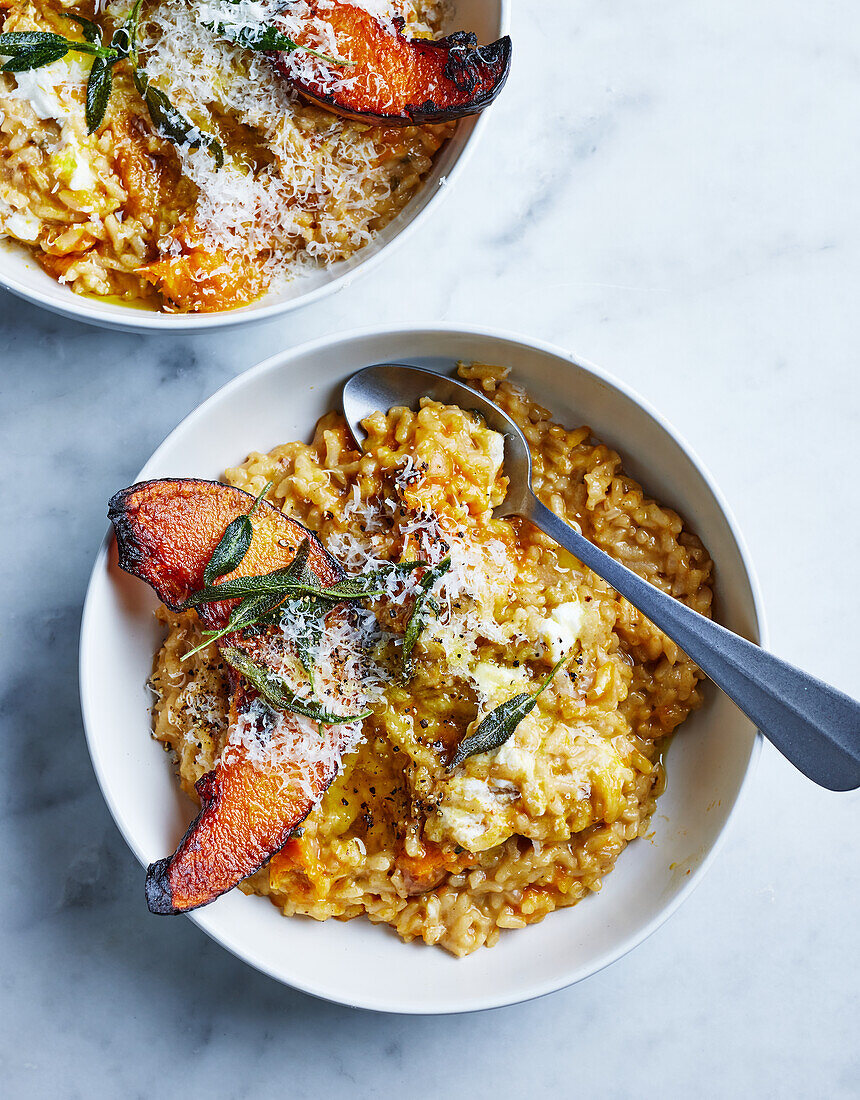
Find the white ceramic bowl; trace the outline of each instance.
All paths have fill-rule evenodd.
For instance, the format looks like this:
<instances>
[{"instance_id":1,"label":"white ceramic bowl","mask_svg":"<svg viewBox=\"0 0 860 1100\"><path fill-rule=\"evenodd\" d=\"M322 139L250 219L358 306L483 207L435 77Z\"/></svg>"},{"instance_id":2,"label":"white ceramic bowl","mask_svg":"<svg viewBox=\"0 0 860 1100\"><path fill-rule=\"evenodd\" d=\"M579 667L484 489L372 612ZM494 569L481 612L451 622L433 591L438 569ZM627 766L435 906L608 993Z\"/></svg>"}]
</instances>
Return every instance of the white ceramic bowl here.
<instances>
[{"instance_id":1,"label":"white ceramic bowl","mask_svg":"<svg viewBox=\"0 0 860 1100\"><path fill-rule=\"evenodd\" d=\"M96 325L132 332L159 331L203 331L250 323L283 315L349 286L356 277L370 270L398 243L411 233L451 190L485 127L488 111L478 117L461 120L452 139L443 147L423 185L405 208L372 242L346 261L294 281L279 292L270 294L257 302L239 309L207 314L164 314L135 307L104 302L74 293L47 274L25 248L5 239L0 239L0 287L53 312ZM465 29L475 31L481 43L493 42L509 31L510 0L456 0L449 30Z\"/></svg>"},{"instance_id":2,"label":"white ceramic bowl","mask_svg":"<svg viewBox=\"0 0 860 1100\"><path fill-rule=\"evenodd\" d=\"M634 841L621 856L603 891L535 926L503 935L499 944L457 961L441 949L402 943L390 929L359 919L345 923L283 918L269 901L232 891L189 918L242 959L283 982L330 1000L377 1010L416 1013L445 1013L494 1007L538 996L582 979L623 955L657 928L692 890L709 864L759 751L755 729L726 698L711 688L705 706L684 725L668 750L668 786L653 821L654 839ZM309 437L317 417L337 402L340 383L356 369L379 361L402 361L444 369L458 358L508 365L514 377L568 425L589 424L598 436L620 450L627 470L660 500L678 509L704 541L717 565L717 611L720 622L752 639L762 640L761 614L755 580L731 515L709 476L666 422L623 384L553 348L488 332L441 327L417 331L401 329L336 336L278 355L230 382L189 416L164 440L139 477L196 476L215 478L253 449L264 451L285 440ZM195 811L179 790L167 756L151 737L146 682L160 634L152 614L158 602L145 584L117 570L114 540L107 538L95 564L86 600L81 637L81 697L89 748L102 790L118 826L143 865L172 852ZM145 906L141 872L139 905Z\"/></svg>"}]
</instances>

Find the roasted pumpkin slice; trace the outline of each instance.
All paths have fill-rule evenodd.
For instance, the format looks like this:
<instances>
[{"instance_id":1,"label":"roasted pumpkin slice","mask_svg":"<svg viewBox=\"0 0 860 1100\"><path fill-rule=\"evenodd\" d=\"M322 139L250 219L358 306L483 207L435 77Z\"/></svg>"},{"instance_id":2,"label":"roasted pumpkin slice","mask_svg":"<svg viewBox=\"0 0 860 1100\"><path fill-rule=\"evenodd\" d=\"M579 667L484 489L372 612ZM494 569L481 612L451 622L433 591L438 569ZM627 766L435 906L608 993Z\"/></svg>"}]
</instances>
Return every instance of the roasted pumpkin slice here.
<instances>
[{"instance_id":1,"label":"roasted pumpkin slice","mask_svg":"<svg viewBox=\"0 0 860 1100\"><path fill-rule=\"evenodd\" d=\"M342 725L321 726L298 715L273 711L260 705L255 693L239 680L231 702L229 737L215 769L202 777L195 786L203 807L173 855L149 865L146 878L146 900L151 913L172 914L189 911L214 900L265 864L286 843L291 834L316 805L335 776L348 735Z\"/></svg>"},{"instance_id":2,"label":"roasted pumpkin slice","mask_svg":"<svg viewBox=\"0 0 860 1100\"><path fill-rule=\"evenodd\" d=\"M203 573L228 524L249 511L254 499L242 490L211 481L192 479L166 479L138 483L117 493L109 503L108 516L116 532L120 568L150 583L161 600L173 610L179 610L189 594L203 587ZM261 502L253 517L254 540L240 566L221 580L266 573L290 564L303 540L309 539L309 566L325 586L333 584L343 577L343 570L311 532L266 502ZM225 625L236 600L201 605L197 611L207 627L214 628Z\"/></svg>"},{"instance_id":3,"label":"roasted pumpkin slice","mask_svg":"<svg viewBox=\"0 0 860 1100\"><path fill-rule=\"evenodd\" d=\"M359 121L397 125L438 123L478 113L490 104L502 90L509 72L512 46L509 36L479 48L475 34L458 32L440 40L414 39L403 33L403 18L396 19L394 32L362 8L344 2L321 7L319 14L332 26L337 40L339 55L352 64L347 68L333 70L330 77L322 79L297 79L283 56L273 55L274 64L304 97L333 112Z\"/></svg>"},{"instance_id":4,"label":"roasted pumpkin slice","mask_svg":"<svg viewBox=\"0 0 860 1100\"><path fill-rule=\"evenodd\" d=\"M197 782L202 808L174 854L149 866L145 892L150 911L161 914L186 912L214 900L266 863L317 803L334 776L351 732L348 725L326 724L265 704L243 676L232 674L233 691L226 742L215 768ZM229 522L248 512L254 498L241 491L217 483L192 480L169 480L141 483L114 495L108 512L117 534L120 567L149 582L163 601L176 609L192 591L202 588L204 571ZM268 504L262 504L253 512L253 540L239 568L225 578L263 573L290 564L303 540L309 539L309 563L324 585L334 584L344 573L313 535ZM253 659L276 672L276 647L258 635L248 640L235 633L229 639ZM224 626L235 601L202 605L199 609L209 627ZM343 714L350 692L349 686L338 682L328 696L335 698ZM340 605L329 612L329 618L349 615L348 609Z\"/></svg>"}]
</instances>

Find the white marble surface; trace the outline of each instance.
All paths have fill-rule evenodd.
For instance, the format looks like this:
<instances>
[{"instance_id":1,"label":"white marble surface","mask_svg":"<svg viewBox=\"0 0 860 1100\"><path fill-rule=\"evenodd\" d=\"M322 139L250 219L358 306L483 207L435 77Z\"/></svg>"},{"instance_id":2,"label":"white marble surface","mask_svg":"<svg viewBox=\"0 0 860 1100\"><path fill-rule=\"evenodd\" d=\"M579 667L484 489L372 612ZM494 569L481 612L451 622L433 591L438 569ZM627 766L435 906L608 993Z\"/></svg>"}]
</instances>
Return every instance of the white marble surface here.
<instances>
[{"instance_id":1,"label":"white marble surface","mask_svg":"<svg viewBox=\"0 0 860 1100\"><path fill-rule=\"evenodd\" d=\"M556 341L627 379L680 426L731 500L759 567L775 650L849 691L858 691L857 601L860 272L860 14L854 0L698 0L514 0L515 69L480 149L448 204L386 264L337 298L280 323L203 338L119 336L62 321L0 293L4 453L2 506L7 610L3 635L2 776L2 1092L17 1097L256 1095L370 1097L386 1086L418 1098L452 1094L478 1096L855 1097L860 1095L858 972L858 797L816 790L766 746L756 781L714 869L678 914L635 953L581 985L535 1003L464 1018L382 1018L316 1002L248 970L185 921L151 918L142 904L141 874L103 806L86 754L78 709L76 653L80 605L111 491L129 480L176 421L224 381L283 346L354 325L444 319L497 325Z\"/></svg>"}]
</instances>

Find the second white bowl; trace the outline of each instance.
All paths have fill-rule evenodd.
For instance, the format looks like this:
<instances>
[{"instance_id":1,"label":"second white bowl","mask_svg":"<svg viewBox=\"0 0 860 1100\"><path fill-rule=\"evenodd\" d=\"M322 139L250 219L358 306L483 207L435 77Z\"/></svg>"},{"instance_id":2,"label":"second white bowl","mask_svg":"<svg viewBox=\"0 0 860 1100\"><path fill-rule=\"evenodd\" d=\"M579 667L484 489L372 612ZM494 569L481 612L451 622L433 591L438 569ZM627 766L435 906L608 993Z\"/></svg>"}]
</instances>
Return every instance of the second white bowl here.
<instances>
[{"instance_id":1,"label":"second white bowl","mask_svg":"<svg viewBox=\"0 0 860 1100\"><path fill-rule=\"evenodd\" d=\"M47 274L24 247L0 238L0 287L50 311L96 325L131 332L164 331L198 332L250 323L284 315L347 287L358 275L370 271L396 244L404 240L441 202L443 196L451 192L488 119L487 111L479 117L461 120L452 139L443 147L418 192L399 215L368 244L348 260L293 281L282 290L240 309L212 313L166 314L129 305L117 304L76 294ZM481 42L493 42L508 32L510 0L456 0L449 30L466 29L474 31Z\"/></svg>"}]
</instances>

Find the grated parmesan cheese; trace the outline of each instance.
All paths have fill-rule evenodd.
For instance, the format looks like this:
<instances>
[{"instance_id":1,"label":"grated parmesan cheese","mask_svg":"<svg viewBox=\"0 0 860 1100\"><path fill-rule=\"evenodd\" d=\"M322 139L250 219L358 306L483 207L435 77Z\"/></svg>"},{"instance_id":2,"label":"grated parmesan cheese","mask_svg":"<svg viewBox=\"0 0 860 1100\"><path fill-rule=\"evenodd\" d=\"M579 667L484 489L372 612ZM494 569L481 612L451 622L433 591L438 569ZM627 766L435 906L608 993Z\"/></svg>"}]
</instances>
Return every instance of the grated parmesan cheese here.
<instances>
[{"instance_id":1,"label":"grated parmesan cheese","mask_svg":"<svg viewBox=\"0 0 860 1100\"><path fill-rule=\"evenodd\" d=\"M313 777L321 773L327 776L336 771L343 755L354 748L360 738L360 723L340 726L318 727L317 723L301 715L275 711L262 701L256 698L239 717L223 750L221 759L228 764L232 755L241 751L242 756L259 770L277 774L287 788L297 789L306 797L316 801L318 793L313 784Z\"/></svg>"},{"instance_id":2,"label":"grated parmesan cheese","mask_svg":"<svg viewBox=\"0 0 860 1100\"><path fill-rule=\"evenodd\" d=\"M482 541L470 540L465 531L453 536L444 530L434 512L421 508L404 517L402 503L389 495L378 500L363 501L357 484L353 485L352 496L343 507L344 530L334 533L327 542L328 548L350 574L373 572L391 561L394 542L394 560L418 557L434 565L450 554L451 567L436 583L432 592L439 605L439 614L430 618L424 628L424 637L441 645L452 674L470 680L480 691L474 655L481 640L506 644L514 640L513 626L496 622L495 603L505 600L516 578L516 564L499 538L487 537ZM380 601L385 611L408 612L420 590L421 571L388 574L381 579L386 594ZM395 490L414 486L422 474L409 457L394 478ZM395 636L394 645L402 645L402 637Z\"/></svg>"},{"instance_id":3,"label":"grated parmesan cheese","mask_svg":"<svg viewBox=\"0 0 860 1100\"><path fill-rule=\"evenodd\" d=\"M40 68L14 73L15 87L5 94L10 98L27 100L39 120L53 120L62 123L76 114L83 115L80 90L88 78L90 65L77 57L66 57Z\"/></svg>"},{"instance_id":4,"label":"grated parmesan cheese","mask_svg":"<svg viewBox=\"0 0 860 1100\"><path fill-rule=\"evenodd\" d=\"M380 144L363 136L365 129L332 114L329 125L308 127L296 94L263 54L232 45L206 26L227 23L240 30L272 24L289 37L329 55L338 55L338 42L325 16L328 0L195 0L164 0L148 9L139 37L141 56L150 80L168 94L177 108L202 132L219 135L224 117L240 124L262 151L261 163L250 164L231 154L228 141L225 164L219 171L205 148L177 147L182 172L199 191L194 221L202 247L252 259L269 280L308 273L313 267L332 263L368 243L377 229L381 211L397 183L379 170ZM315 82L332 91L349 84L349 69L332 66L302 49L280 55L290 78ZM393 17L405 14L415 21L415 7L410 0L358 0L357 4L394 29ZM169 236L158 243L163 255L176 255L176 241ZM108 9L117 18L128 4L119 0ZM421 3L421 9L439 13L438 4Z\"/></svg>"}]
</instances>

